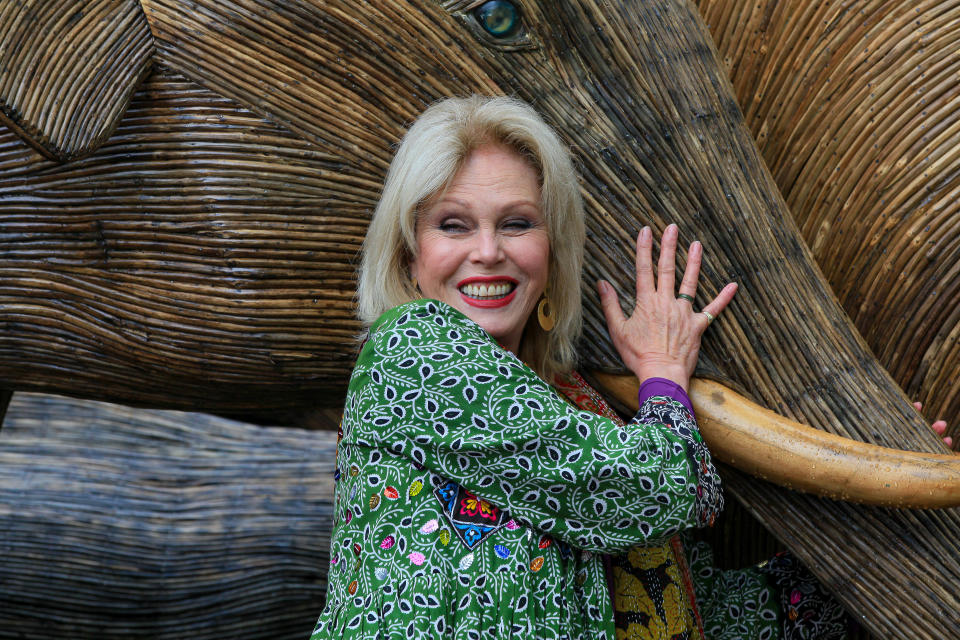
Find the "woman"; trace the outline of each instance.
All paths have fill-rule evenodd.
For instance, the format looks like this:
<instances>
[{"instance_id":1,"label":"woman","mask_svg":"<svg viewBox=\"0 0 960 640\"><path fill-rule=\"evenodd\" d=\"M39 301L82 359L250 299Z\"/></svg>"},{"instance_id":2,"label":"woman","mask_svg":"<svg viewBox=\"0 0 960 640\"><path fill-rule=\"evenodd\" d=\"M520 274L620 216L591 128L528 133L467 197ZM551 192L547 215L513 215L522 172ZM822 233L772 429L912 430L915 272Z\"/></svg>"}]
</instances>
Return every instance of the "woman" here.
<instances>
[{"instance_id":1,"label":"woman","mask_svg":"<svg viewBox=\"0 0 960 640\"><path fill-rule=\"evenodd\" d=\"M351 379L338 448L336 507L327 603L312 637L529 637L533 638L702 637L701 622L678 532L710 523L723 506L719 480L697 430L685 389L695 366L701 334L734 297L736 284L729 284L698 314L692 309L702 252L699 242L690 246L685 272L675 295L676 226L666 228L655 280L652 262L652 233L647 227L637 236L637 309L626 319L611 285L601 281L599 289L611 336L625 364L642 380L640 413L626 426L571 369L581 320L580 287L584 225L576 178L568 154L556 136L528 106L507 98L450 99L429 108L412 127L397 150L365 243L359 286L359 314L371 328ZM778 616L776 602L765 602L750 614L758 619ZM701 590L722 615L728 611L715 590ZM614 575L618 617L615 631L609 580ZM612 567L605 554L626 554Z\"/></svg>"}]
</instances>

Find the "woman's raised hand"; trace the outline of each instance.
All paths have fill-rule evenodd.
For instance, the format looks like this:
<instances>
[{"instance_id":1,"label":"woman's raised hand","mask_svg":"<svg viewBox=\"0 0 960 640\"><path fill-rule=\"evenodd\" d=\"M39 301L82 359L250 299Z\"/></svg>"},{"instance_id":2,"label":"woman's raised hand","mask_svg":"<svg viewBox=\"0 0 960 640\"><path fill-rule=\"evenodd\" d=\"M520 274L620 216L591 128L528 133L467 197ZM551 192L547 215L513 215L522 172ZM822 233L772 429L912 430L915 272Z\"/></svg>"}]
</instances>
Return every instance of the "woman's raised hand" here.
<instances>
[{"instance_id":1,"label":"woman's raised hand","mask_svg":"<svg viewBox=\"0 0 960 640\"><path fill-rule=\"evenodd\" d=\"M737 283L728 283L713 300L697 314L693 308L702 257L702 245L698 240L689 247L687 263L679 289L679 294L674 294L678 229L673 223L666 228L663 235L656 277L654 276L652 252L653 240L651 228L645 226L638 235L636 258L636 305L629 318L624 316L618 295L610 283L601 280L598 284L601 302L613 343L625 364L642 381L653 376L669 379L687 389L697 361L701 336L712 321L731 301L737 290Z\"/></svg>"}]
</instances>

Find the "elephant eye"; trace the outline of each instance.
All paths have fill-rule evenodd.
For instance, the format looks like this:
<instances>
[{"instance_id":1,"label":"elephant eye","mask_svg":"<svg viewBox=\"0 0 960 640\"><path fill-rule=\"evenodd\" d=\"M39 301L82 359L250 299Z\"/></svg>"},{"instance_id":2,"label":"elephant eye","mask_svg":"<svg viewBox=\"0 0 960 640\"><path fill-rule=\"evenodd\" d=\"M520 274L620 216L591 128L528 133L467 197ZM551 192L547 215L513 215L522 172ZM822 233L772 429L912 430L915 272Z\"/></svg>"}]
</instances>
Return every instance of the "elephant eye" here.
<instances>
[{"instance_id":1,"label":"elephant eye","mask_svg":"<svg viewBox=\"0 0 960 640\"><path fill-rule=\"evenodd\" d=\"M481 27L490 35L496 38L511 38L516 36L522 27L521 15L516 5L508 0L491 0L481 5L474 10L474 14Z\"/></svg>"},{"instance_id":2,"label":"elephant eye","mask_svg":"<svg viewBox=\"0 0 960 640\"><path fill-rule=\"evenodd\" d=\"M463 0L447 0L452 4L463 7L459 9L453 9L453 13L470 29L476 37L487 45L503 51L514 51L534 49L539 46L538 41L534 36L525 17L521 0L473 0L464 7Z\"/></svg>"}]
</instances>

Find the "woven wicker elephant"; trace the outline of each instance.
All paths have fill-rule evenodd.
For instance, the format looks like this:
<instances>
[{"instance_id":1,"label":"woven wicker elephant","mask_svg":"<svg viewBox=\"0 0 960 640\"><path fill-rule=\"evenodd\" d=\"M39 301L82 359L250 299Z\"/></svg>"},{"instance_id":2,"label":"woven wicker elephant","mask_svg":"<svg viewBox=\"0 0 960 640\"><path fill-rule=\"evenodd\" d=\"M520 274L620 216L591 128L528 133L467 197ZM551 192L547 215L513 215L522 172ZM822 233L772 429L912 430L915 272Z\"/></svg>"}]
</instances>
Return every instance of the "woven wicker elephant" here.
<instances>
[{"instance_id":1,"label":"woven wicker elephant","mask_svg":"<svg viewBox=\"0 0 960 640\"><path fill-rule=\"evenodd\" d=\"M705 300L730 279L741 283L738 299L704 342L702 372L784 416L840 436L899 449L942 451L942 445L914 412L898 382L942 413L960 406L954 357L957 234L950 225L956 168L948 77L958 62L946 31L956 10L947 3L872 2L860 12L803 3L700 2L700 9L680 0L512 0L519 22L506 32L487 31L476 18L477 1L166 0L38 1L0 5L0 196L0 384L10 389L49 391L140 406L201 410L276 422L340 403L360 330L353 316L354 260L392 151L412 117L438 97L476 92L514 94L532 103L560 131L577 155L588 216L586 282L604 277L625 290L632 278L631 239L641 226L680 222L684 240L700 239L711 257L700 287ZM729 470L726 483L734 495L791 549L879 636L906 638L960 636L957 551L960 512L885 510L798 494ZM585 289L584 368L605 372L619 371L594 292ZM899 104L905 86L916 92L918 104ZM707 25L733 75L735 94Z\"/></svg>"}]
</instances>

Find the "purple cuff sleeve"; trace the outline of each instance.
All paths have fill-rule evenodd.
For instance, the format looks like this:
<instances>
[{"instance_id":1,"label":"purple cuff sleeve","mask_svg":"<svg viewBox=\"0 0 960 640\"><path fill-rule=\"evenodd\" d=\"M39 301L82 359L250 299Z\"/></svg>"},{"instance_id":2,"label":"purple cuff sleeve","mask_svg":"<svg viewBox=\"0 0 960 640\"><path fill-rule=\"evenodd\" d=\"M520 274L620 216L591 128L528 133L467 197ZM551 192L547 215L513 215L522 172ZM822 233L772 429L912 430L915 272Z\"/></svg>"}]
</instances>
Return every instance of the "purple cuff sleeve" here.
<instances>
[{"instance_id":1,"label":"purple cuff sleeve","mask_svg":"<svg viewBox=\"0 0 960 640\"><path fill-rule=\"evenodd\" d=\"M692 404L687 394L681 386L670 380L663 378L648 378L642 382L639 388L638 399L641 408L647 399L656 396L667 396L679 402L685 406L692 415L694 414Z\"/></svg>"}]
</instances>

